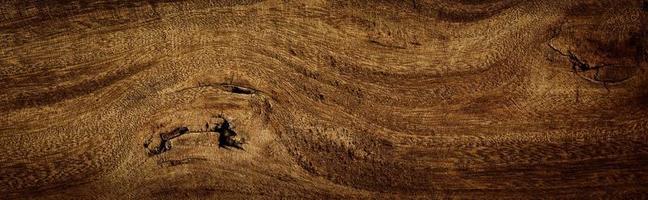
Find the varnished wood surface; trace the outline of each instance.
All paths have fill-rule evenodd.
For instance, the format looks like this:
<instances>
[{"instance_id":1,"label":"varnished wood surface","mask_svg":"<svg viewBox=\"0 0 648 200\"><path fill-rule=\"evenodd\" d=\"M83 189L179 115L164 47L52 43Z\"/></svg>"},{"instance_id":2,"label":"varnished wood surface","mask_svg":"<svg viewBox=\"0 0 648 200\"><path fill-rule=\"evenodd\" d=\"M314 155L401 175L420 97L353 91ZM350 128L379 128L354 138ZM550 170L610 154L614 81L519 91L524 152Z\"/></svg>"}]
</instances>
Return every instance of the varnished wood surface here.
<instances>
[{"instance_id":1,"label":"varnished wood surface","mask_svg":"<svg viewBox=\"0 0 648 200\"><path fill-rule=\"evenodd\" d=\"M637 0L418 0L412 1L378 0L340 1L336 0L88 1L5 1L0 2L0 199L213 199L286 198L291 199L458 198L481 199L576 198L580 199L603 198L637 199L648 198L648 2Z\"/></svg>"}]
</instances>

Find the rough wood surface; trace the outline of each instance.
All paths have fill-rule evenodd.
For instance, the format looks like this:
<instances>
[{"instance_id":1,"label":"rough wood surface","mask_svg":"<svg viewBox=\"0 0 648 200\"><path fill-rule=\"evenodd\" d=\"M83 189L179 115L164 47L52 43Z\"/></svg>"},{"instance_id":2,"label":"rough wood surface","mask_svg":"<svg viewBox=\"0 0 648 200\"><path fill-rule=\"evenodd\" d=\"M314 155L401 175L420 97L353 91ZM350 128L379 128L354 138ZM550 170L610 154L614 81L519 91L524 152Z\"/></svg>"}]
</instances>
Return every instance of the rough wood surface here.
<instances>
[{"instance_id":1,"label":"rough wood surface","mask_svg":"<svg viewBox=\"0 0 648 200\"><path fill-rule=\"evenodd\" d=\"M0 199L82 199L269 198L507 198L648 198L648 2L641 0L414 0L320 0L102 1L49 1L5 0L0 3Z\"/></svg>"}]
</instances>

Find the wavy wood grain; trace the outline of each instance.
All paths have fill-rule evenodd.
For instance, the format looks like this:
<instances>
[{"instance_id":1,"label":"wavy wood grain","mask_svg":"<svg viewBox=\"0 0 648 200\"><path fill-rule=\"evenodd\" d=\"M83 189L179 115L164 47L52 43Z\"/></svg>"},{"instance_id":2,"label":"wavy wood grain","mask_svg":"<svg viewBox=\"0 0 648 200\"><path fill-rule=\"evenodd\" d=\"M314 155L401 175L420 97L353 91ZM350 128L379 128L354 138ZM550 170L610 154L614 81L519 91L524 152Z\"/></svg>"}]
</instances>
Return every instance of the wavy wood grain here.
<instances>
[{"instance_id":1,"label":"wavy wood grain","mask_svg":"<svg viewBox=\"0 0 648 200\"><path fill-rule=\"evenodd\" d=\"M648 78L646 70L648 58L648 1L530 0L416 0L412 1L372 0L350 1L326 0L289 1L271 0L169 1L7 1L0 4L0 199L57 199L292 198L460 198L483 199L506 198L609 198L636 199L648 197ZM227 120L232 127L222 127Z\"/></svg>"}]
</instances>

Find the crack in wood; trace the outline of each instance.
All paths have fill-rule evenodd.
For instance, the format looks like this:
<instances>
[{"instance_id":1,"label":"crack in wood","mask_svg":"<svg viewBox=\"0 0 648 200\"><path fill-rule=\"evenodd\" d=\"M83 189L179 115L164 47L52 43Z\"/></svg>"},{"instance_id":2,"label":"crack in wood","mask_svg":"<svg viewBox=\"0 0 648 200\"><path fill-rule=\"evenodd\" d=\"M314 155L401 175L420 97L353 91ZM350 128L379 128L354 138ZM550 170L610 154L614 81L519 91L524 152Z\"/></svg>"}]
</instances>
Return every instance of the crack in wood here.
<instances>
[{"instance_id":1,"label":"crack in wood","mask_svg":"<svg viewBox=\"0 0 648 200\"><path fill-rule=\"evenodd\" d=\"M224 117L220 116L218 116L224 120L221 124L213 129L214 132L218 132L219 134L219 147L222 148L229 149L229 147L233 147L239 149L244 150L242 146L245 142L242 138L241 140L236 139L237 134L230 124L230 122Z\"/></svg>"},{"instance_id":2,"label":"crack in wood","mask_svg":"<svg viewBox=\"0 0 648 200\"><path fill-rule=\"evenodd\" d=\"M240 86L229 84L221 84L221 87L225 90L233 93L240 94L248 94L246 95L256 94L257 92L257 90L251 88Z\"/></svg>"},{"instance_id":3,"label":"crack in wood","mask_svg":"<svg viewBox=\"0 0 648 200\"><path fill-rule=\"evenodd\" d=\"M160 138L160 144L152 149L149 148L150 142L152 141L148 140L144 143L144 147L148 150L148 154L151 155L155 155L163 153L171 149L171 139L173 139L182 135L188 132L190 130L186 127L179 127L169 132L164 132L159 134Z\"/></svg>"},{"instance_id":4,"label":"crack in wood","mask_svg":"<svg viewBox=\"0 0 648 200\"><path fill-rule=\"evenodd\" d=\"M553 45L552 41L559 36L562 29L562 23L554 32L549 40L548 45L551 49L559 54L563 57L567 57L572 66L571 66L574 73L580 77L586 80L594 83L601 84L608 90L609 90L607 86L617 84L625 81L631 78L631 76L626 77L621 79L607 80L600 77L600 71L606 68L619 67L624 67L620 65L608 64L595 64L593 65L582 59L576 54L569 50L565 53L561 50ZM587 76L579 73L583 72L587 72L590 71L594 71L594 77L587 77Z\"/></svg>"},{"instance_id":5,"label":"crack in wood","mask_svg":"<svg viewBox=\"0 0 648 200\"><path fill-rule=\"evenodd\" d=\"M219 148L230 149L230 147L242 150L245 150L242 146L246 141L237 137L238 135L229 121L223 116L220 115L217 117L223 120L223 122L211 129L209 123L205 124L207 132L212 132L218 134L218 142ZM189 128L184 126L176 128L171 131L167 132L163 132L159 134L160 142L157 146L151 148L151 138L144 142L144 146L147 151L147 154L150 156L161 154L172 149L172 145L171 141L175 138L179 137L185 134L193 133ZM203 132L202 130L197 132Z\"/></svg>"}]
</instances>

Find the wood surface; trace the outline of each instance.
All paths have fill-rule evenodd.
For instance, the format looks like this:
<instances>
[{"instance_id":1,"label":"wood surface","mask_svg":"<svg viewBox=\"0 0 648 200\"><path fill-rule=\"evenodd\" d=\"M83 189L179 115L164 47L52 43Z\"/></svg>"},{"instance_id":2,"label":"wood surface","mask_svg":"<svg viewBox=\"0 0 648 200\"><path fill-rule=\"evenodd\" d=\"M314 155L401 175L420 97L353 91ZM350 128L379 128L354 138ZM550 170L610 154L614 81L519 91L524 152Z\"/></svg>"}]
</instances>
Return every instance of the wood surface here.
<instances>
[{"instance_id":1,"label":"wood surface","mask_svg":"<svg viewBox=\"0 0 648 200\"><path fill-rule=\"evenodd\" d=\"M593 199L648 199L648 1L638 0L212 0L208 1L150 0L75 1L33 0L2 0L0 4L0 199L378 199L409 198L528 199L534 198Z\"/></svg>"}]
</instances>

